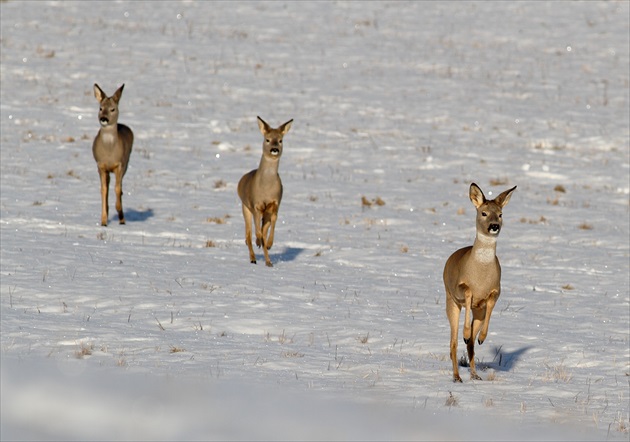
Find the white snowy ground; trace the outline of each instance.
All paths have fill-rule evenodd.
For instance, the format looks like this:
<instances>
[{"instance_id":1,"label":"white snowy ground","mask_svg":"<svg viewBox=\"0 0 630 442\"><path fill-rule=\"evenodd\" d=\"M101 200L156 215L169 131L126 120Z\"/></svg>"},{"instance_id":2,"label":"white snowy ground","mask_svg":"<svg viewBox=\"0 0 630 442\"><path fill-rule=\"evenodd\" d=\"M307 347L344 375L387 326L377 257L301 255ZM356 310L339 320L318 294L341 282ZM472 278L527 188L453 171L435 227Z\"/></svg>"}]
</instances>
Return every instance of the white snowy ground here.
<instances>
[{"instance_id":1,"label":"white snowy ground","mask_svg":"<svg viewBox=\"0 0 630 442\"><path fill-rule=\"evenodd\" d=\"M441 440L546 439L627 440L630 425L629 250L629 2L621 2L119 2L29 2L1 2L1 439L386 439ZM441 272L448 254L474 240L474 212L467 190L473 180L489 195L518 185L506 210L498 250L503 268L502 295L493 315L488 340L476 349L484 381L471 381L462 367L463 384L452 384ZM236 185L241 175L258 165L262 140L256 124L257 114L274 126L294 117L279 168L285 188L272 256L274 268L249 264ZM108 228L100 227L99 183L90 145L98 129L94 82L110 94L124 82L120 121L135 130L136 142L124 184L127 225L119 225L113 208ZM361 198L382 199L386 205L361 206Z\"/></svg>"}]
</instances>

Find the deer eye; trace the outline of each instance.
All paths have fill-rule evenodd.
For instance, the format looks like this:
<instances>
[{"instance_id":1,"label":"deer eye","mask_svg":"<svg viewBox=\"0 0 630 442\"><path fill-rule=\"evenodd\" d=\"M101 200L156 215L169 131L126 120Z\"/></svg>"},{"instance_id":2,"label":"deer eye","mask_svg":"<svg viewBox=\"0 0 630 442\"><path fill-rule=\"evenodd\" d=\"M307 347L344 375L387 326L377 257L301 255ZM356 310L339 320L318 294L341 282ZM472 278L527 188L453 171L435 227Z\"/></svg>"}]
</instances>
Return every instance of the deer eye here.
<instances>
[{"instance_id":1,"label":"deer eye","mask_svg":"<svg viewBox=\"0 0 630 442\"><path fill-rule=\"evenodd\" d=\"M486 212L482 212L482 216L485 217L487 217L487 213Z\"/></svg>"},{"instance_id":2,"label":"deer eye","mask_svg":"<svg viewBox=\"0 0 630 442\"><path fill-rule=\"evenodd\" d=\"M282 144L282 139L281 139L277 142L280 144Z\"/></svg>"},{"instance_id":3,"label":"deer eye","mask_svg":"<svg viewBox=\"0 0 630 442\"><path fill-rule=\"evenodd\" d=\"M499 216L499 218L502 218L502 213L500 213Z\"/></svg>"},{"instance_id":4,"label":"deer eye","mask_svg":"<svg viewBox=\"0 0 630 442\"><path fill-rule=\"evenodd\" d=\"M266 138L268 139L265 139L265 141L266 143L270 143L270 139Z\"/></svg>"}]
</instances>

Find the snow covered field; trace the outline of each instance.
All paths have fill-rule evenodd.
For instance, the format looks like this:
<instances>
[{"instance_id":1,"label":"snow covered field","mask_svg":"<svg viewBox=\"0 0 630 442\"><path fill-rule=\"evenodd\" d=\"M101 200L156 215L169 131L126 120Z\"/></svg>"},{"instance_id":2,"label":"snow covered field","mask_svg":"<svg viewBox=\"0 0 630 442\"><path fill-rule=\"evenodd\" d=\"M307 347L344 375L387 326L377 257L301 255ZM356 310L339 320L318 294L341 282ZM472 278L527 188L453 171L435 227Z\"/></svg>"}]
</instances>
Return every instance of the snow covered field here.
<instances>
[{"instance_id":1,"label":"snow covered field","mask_svg":"<svg viewBox=\"0 0 630 442\"><path fill-rule=\"evenodd\" d=\"M628 440L630 424L629 2L21 2L1 2L1 194L1 439L293 439L532 440L543 439ZM467 368L460 369L464 384L452 383L441 273L447 256L474 239L474 209L467 196L472 181L490 195L518 185L505 212L497 250L503 267L502 295L493 314L487 341L476 348L483 381L470 381ZM262 140L256 121L257 114L275 127L293 117L280 166L284 191L270 267L249 264L236 182L259 163ZM123 188L127 225L119 225L112 206L109 227L100 227L100 185L90 146L98 129L95 81L110 95L124 82L119 121L132 127L137 137Z\"/></svg>"}]
</instances>

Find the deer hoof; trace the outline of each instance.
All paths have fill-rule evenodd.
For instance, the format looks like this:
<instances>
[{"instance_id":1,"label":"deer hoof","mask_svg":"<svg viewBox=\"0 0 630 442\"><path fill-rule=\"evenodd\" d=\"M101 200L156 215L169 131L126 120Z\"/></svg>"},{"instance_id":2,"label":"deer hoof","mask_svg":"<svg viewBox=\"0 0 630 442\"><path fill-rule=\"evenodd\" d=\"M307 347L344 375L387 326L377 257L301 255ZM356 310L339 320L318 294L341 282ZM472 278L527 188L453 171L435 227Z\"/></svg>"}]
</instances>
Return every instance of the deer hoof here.
<instances>
[{"instance_id":1,"label":"deer hoof","mask_svg":"<svg viewBox=\"0 0 630 442\"><path fill-rule=\"evenodd\" d=\"M250 263L253 264L257 264L256 260L251 260Z\"/></svg>"},{"instance_id":2,"label":"deer hoof","mask_svg":"<svg viewBox=\"0 0 630 442\"><path fill-rule=\"evenodd\" d=\"M269 267L273 267L273 264L270 262L266 262L266 266Z\"/></svg>"},{"instance_id":3,"label":"deer hoof","mask_svg":"<svg viewBox=\"0 0 630 442\"><path fill-rule=\"evenodd\" d=\"M454 383L463 383L463 382L461 378L462 377L456 376L458 377L454 377L453 380Z\"/></svg>"},{"instance_id":4,"label":"deer hoof","mask_svg":"<svg viewBox=\"0 0 630 442\"><path fill-rule=\"evenodd\" d=\"M478 339L478 343L479 345L483 344L484 340L480 339Z\"/></svg>"},{"instance_id":5,"label":"deer hoof","mask_svg":"<svg viewBox=\"0 0 630 442\"><path fill-rule=\"evenodd\" d=\"M479 380L479 381L483 379L475 373L471 373L471 380Z\"/></svg>"},{"instance_id":6,"label":"deer hoof","mask_svg":"<svg viewBox=\"0 0 630 442\"><path fill-rule=\"evenodd\" d=\"M470 340L470 338L466 339L468 338L463 338L464 343L467 344L468 344L468 343Z\"/></svg>"}]
</instances>

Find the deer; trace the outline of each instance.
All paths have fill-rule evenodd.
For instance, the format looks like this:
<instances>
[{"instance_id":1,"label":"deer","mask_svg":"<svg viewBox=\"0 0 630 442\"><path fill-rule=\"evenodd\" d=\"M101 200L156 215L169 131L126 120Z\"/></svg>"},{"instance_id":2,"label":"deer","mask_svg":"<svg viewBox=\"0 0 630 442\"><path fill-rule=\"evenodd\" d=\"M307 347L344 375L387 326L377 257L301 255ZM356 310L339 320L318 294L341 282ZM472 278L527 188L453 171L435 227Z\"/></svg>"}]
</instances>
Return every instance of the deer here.
<instances>
[{"instance_id":1,"label":"deer","mask_svg":"<svg viewBox=\"0 0 630 442\"><path fill-rule=\"evenodd\" d=\"M128 126L118 123L119 113L119 103L124 87L123 83L110 98L97 84L94 84L94 95L99 104L98 118L101 126L93 142L92 149L93 155L98 167L102 203L101 220L101 226L107 226L109 209L108 200L110 177L110 173L114 173L116 180L115 188L116 198L116 207L120 224L126 224L122 204L122 181L127 169L134 139L133 132Z\"/></svg>"},{"instance_id":2,"label":"deer","mask_svg":"<svg viewBox=\"0 0 630 442\"><path fill-rule=\"evenodd\" d=\"M463 339L467 347L471 380L481 380L476 371L474 356L475 337L480 346L485 340L488 333L490 317L500 295L501 267L496 254L497 239L502 227L502 209L507 205L516 186L501 193L494 200L487 200L482 190L473 182L469 190L469 197L476 209L476 237L472 246L462 248L454 252L446 261L443 273L443 277L446 294L446 313L450 326L450 358L453 364L453 382L462 382L458 369L457 346L459 320L462 307L465 308Z\"/></svg>"},{"instance_id":3,"label":"deer","mask_svg":"<svg viewBox=\"0 0 630 442\"><path fill-rule=\"evenodd\" d=\"M274 235L278 212L283 193L283 186L278 172L280 159L283 152L283 138L291 127L293 119L274 129L258 116L257 119L259 128L263 136L262 154L258 168L253 170L242 176L237 187L238 195L242 203L242 211L245 223L245 242L249 250L250 263L256 264L256 257L254 253L252 242L252 219L255 227L256 245L263 249L266 266L271 267L273 266L268 253L274 243Z\"/></svg>"}]
</instances>

